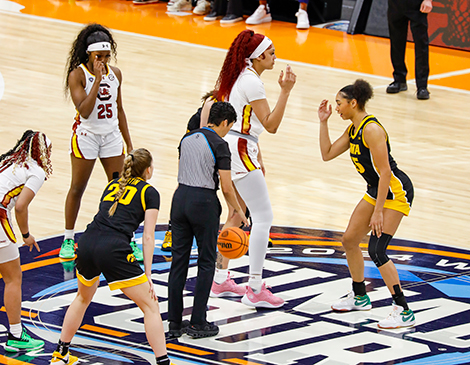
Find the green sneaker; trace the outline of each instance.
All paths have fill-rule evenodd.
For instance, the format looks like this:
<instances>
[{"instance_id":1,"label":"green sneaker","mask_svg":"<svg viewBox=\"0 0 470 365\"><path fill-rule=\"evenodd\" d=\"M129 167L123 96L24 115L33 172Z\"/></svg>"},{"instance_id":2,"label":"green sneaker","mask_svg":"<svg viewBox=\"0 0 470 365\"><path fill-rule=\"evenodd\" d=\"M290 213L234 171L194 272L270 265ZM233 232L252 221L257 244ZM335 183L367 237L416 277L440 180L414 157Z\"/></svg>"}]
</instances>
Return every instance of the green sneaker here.
<instances>
[{"instance_id":1,"label":"green sneaker","mask_svg":"<svg viewBox=\"0 0 470 365\"><path fill-rule=\"evenodd\" d=\"M393 303L392 311L388 317L378 322L378 327L384 329L394 329L404 327L408 327L416 325L416 320L413 311L410 309L406 310L402 307Z\"/></svg>"},{"instance_id":2,"label":"green sneaker","mask_svg":"<svg viewBox=\"0 0 470 365\"><path fill-rule=\"evenodd\" d=\"M10 352L18 352L24 350L36 350L44 347L44 341L34 339L27 333L24 327L20 338L16 338L10 333L8 333L8 339L5 346L5 351Z\"/></svg>"},{"instance_id":3,"label":"green sneaker","mask_svg":"<svg viewBox=\"0 0 470 365\"><path fill-rule=\"evenodd\" d=\"M143 254L142 250L138 247L136 242L131 240L130 245L133 251L134 256L136 259L136 260L140 262L144 260Z\"/></svg>"},{"instance_id":4,"label":"green sneaker","mask_svg":"<svg viewBox=\"0 0 470 365\"><path fill-rule=\"evenodd\" d=\"M361 311L370 310L372 307L370 299L368 295L361 296L359 295L355 296L353 292L349 292L348 295L332 305L331 308L336 311L340 311L344 312L349 311L355 311L353 310Z\"/></svg>"},{"instance_id":5,"label":"green sneaker","mask_svg":"<svg viewBox=\"0 0 470 365\"><path fill-rule=\"evenodd\" d=\"M73 239L66 239L62 244L59 254L60 259L61 258L68 259L73 259L75 256L75 243Z\"/></svg>"}]
</instances>

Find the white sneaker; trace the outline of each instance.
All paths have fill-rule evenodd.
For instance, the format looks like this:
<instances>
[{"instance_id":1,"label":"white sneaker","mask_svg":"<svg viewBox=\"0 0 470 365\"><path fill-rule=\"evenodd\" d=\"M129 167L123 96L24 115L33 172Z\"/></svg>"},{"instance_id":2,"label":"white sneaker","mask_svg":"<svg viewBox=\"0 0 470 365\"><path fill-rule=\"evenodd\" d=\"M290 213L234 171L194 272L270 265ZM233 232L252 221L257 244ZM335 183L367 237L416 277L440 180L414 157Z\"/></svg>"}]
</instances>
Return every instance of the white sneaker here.
<instances>
[{"instance_id":1,"label":"white sneaker","mask_svg":"<svg viewBox=\"0 0 470 365\"><path fill-rule=\"evenodd\" d=\"M270 22L272 21L272 19L268 5L259 5L259 6L253 14L246 20L246 24L253 25L255 25Z\"/></svg>"},{"instance_id":2,"label":"white sneaker","mask_svg":"<svg viewBox=\"0 0 470 365\"><path fill-rule=\"evenodd\" d=\"M305 10L301 9L300 8L296 14L295 14L297 18L297 24L296 28L299 29L309 29L310 26L308 14Z\"/></svg>"},{"instance_id":3,"label":"white sneaker","mask_svg":"<svg viewBox=\"0 0 470 365\"><path fill-rule=\"evenodd\" d=\"M191 0L176 0L171 6L169 5L167 6L167 10L170 12L191 11L192 9Z\"/></svg>"},{"instance_id":4,"label":"white sneaker","mask_svg":"<svg viewBox=\"0 0 470 365\"><path fill-rule=\"evenodd\" d=\"M354 296L354 292L349 292L347 296L339 301L333 304L331 308L336 311L350 311L357 310L361 311L370 310L372 307L370 299L368 295L360 296Z\"/></svg>"},{"instance_id":5,"label":"white sneaker","mask_svg":"<svg viewBox=\"0 0 470 365\"><path fill-rule=\"evenodd\" d=\"M205 0L198 0L196 5L193 11L194 14L200 15L204 15L210 12L210 2Z\"/></svg>"},{"instance_id":6,"label":"white sneaker","mask_svg":"<svg viewBox=\"0 0 470 365\"><path fill-rule=\"evenodd\" d=\"M393 307L392 311L387 318L382 320L378 322L378 327L384 329L394 329L404 327L409 327L415 325L416 321L413 311L409 309L405 311L403 307L400 306L393 303Z\"/></svg>"}]
</instances>

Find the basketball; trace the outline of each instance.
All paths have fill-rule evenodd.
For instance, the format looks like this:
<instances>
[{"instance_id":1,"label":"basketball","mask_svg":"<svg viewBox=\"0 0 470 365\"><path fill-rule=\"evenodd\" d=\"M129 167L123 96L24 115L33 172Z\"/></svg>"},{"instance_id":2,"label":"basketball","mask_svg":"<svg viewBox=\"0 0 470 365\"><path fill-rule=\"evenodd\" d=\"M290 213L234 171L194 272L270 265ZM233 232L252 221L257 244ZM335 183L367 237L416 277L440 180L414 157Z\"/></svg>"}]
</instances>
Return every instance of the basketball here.
<instances>
[{"instance_id":1,"label":"basketball","mask_svg":"<svg viewBox=\"0 0 470 365\"><path fill-rule=\"evenodd\" d=\"M229 227L221 231L218 237L218 241L217 243L219 252L225 257L231 259L235 259L240 257L244 255L248 250L248 240L247 235L242 229L235 227Z\"/></svg>"}]
</instances>

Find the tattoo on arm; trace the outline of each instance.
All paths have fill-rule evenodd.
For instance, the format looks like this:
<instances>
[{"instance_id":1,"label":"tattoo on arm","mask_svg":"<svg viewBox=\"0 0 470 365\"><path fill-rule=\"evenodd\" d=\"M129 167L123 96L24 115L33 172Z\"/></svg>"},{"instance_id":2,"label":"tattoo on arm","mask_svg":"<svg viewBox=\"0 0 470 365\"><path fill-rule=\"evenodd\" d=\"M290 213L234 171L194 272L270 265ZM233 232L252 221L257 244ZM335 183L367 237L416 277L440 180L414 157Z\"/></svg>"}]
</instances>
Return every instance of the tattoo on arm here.
<instances>
[{"instance_id":1,"label":"tattoo on arm","mask_svg":"<svg viewBox=\"0 0 470 365\"><path fill-rule=\"evenodd\" d=\"M217 253L216 268L219 269L223 269L222 264L223 257L222 256L218 251Z\"/></svg>"}]
</instances>

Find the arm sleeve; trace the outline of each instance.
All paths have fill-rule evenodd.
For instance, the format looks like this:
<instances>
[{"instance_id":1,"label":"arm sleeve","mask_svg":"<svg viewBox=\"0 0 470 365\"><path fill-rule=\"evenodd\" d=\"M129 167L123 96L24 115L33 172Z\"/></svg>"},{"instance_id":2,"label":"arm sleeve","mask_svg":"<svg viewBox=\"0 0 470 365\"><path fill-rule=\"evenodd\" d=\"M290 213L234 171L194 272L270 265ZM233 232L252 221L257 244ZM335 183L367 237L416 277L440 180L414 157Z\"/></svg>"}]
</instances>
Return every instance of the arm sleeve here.
<instances>
[{"instance_id":1,"label":"arm sleeve","mask_svg":"<svg viewBox=\"0 0 470 365\"><path fill-rule=\"evenodd\" d=\"M159 210L160 208L160 195L158 191L152 186L150 186L146 189L145 193L145 197L146 209L155 209Z\"/></svg>"}]
</instances>

